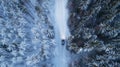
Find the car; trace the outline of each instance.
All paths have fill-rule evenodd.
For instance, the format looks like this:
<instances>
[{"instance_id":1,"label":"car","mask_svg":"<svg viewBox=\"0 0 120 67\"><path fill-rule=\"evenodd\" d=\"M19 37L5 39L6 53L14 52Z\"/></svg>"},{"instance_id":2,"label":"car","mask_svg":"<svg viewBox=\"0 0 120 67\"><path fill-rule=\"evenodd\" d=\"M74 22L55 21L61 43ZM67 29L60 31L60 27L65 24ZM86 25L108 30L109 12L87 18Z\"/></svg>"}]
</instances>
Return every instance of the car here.
<instances>
[{"instance_id":1,"label":"car","mask_svg":"<svg viewBox=\"0 0 120 67\"><path fill-rule=\"evenodd\" d=\"M62 41L62 45L65 45L65 39L60 40Z\"/></svg>"}]
</instances>

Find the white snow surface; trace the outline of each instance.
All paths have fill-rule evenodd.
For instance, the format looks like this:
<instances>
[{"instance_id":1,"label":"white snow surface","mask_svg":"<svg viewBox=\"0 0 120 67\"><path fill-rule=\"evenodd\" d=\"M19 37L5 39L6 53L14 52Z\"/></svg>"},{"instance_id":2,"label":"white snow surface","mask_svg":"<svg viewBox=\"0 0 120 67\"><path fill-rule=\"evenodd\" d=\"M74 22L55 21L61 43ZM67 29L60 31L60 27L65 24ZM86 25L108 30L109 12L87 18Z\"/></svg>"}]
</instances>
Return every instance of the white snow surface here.
<instances>
[{"instance_id":1,"label":"white snow surface","mask_svg":"<svg viewBox=\"0 0 120 67\"><path fill-rule=\"evenodd\" d=\"M56 34L55 32L56 36L56 46L54 54L55 54L54 63L55 66L53 67L68 67L69 63L69 58L70 60L69 53L66 49L66 43L65 45L61 45L62 43L61 44L61 39L67 39L67 36L68 38L70 34L67 26L68 15L68 11L66 5L67 7L67 0L55 0L55 14L54 12L55 16L55 26L54 24L55 28L55 30Z\"/></svg>"},{"instance_id":2,"label":"white snow surface","mask_svg":"<svg viewBox=\"0 0 120 67\"><path fill-rule=\"evenodd\" d=\"M66 38L70 35L67 27L68 11L66 7L67 3L67 0L0 0L0 42L0 67L54 67L68 67L69 61L69 53L66 49L66 47L65 45L61 45L61 39L68 39ZM54 28L52 27L53 25L54 27ZM55 29L55 34L54 32ZM54 37L55 35L55 39Z\"/></svg>"}]
</instances>

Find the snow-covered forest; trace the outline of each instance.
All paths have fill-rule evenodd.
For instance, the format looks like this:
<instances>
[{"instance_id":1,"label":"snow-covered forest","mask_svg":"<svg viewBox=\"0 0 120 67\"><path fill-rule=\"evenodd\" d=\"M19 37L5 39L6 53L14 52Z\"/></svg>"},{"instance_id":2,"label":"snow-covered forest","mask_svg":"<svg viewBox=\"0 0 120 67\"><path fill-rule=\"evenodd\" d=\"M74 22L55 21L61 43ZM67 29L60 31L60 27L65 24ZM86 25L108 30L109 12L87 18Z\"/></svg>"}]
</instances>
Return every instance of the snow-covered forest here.
<instances>
[{"instance_id":1,"label":"snow-covered forest","mask_svg":"<svg viewBox=\"0 0 120 67\"><path fill-rule=\"evenodd\" d=\"M0 0L0 67L120 67L120 0Z\"/></svg>"}]
</instances>

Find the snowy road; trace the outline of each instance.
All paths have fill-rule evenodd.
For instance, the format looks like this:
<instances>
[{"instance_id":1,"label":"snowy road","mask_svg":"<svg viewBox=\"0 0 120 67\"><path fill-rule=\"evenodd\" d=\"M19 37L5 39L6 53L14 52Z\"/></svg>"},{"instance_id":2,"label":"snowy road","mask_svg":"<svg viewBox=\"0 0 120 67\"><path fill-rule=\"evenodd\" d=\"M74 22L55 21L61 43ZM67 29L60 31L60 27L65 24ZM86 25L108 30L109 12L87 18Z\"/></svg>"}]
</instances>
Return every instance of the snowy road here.
<instances>
[{"instance_id":1,"label":"snowy road","mask_svg":"<svg viewBox=\"0 0 120 67\"><path fill-rule=\"evenodd\" d=\"M55 54L54 63L55 66L53 67L68 67L69 59L69 53L66 49L66 43L65 45L61 45L61 39L65 39L70 35L67 27L68 12L68 11L66 7L67 3L67 0L55 0L55 20L56 24L54 25L55 27L55 32L56 42L56 46L54 54Z\"/></svg>"}]
</instances>

